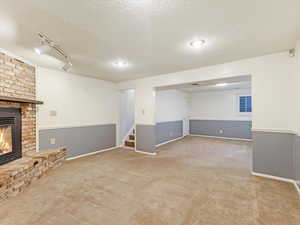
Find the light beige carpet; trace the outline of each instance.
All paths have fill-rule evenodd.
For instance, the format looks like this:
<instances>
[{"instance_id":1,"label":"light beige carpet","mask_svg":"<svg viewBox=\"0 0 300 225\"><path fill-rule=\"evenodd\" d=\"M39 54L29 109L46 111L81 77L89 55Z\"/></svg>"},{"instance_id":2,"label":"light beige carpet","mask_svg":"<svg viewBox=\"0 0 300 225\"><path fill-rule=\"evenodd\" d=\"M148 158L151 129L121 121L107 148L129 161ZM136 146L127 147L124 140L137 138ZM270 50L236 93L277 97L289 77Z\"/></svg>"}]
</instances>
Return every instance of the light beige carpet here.
<instances>
[{"instance_id":1,"label":"light beige carpet","mask_svg":"<svg viewBox=\"0 0 300 225\"><path fill-rule=\"evenodd\" d=\"M10 199L0 206L0 225L7 225L300 225L300 199L292 184L255 177L250 174L251 168L251 146L248 142L232 141L195 137L189 137L160 147L158 156L149 156L135 153L125 149L120 149L91 156L67 162L61 167L51 172L46 176L37 181L17 197Z\"/></svg>"}]
</instances>

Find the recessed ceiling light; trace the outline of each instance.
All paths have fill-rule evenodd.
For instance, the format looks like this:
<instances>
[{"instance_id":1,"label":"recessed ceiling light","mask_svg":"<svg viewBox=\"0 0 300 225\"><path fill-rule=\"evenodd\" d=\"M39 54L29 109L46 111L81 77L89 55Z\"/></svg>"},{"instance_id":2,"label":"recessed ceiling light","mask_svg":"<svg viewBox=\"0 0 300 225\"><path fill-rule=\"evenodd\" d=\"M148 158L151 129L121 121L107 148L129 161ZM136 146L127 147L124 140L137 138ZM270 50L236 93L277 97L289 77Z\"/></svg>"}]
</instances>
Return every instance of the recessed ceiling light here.
<instances>
[{"instance_id":1,"label":"recessed ceiling light","mask_svg":"<svg viewBox=\"0 0 300 225\"><path fill-rule=\"evenodd\" d=\"M219 83L214 86L218 87L223 87L229 85L226 83Z\"/></svg>"},{"instance_id":2,"label":"recessed ceiling light","mask_svg":"<svg viewBox=\"0 0 300 225\"><path fill-rule=\"evenodd\" d=\"M196 49L200 48L206 43L205 40L193 40L195 41L191 41L190 44L191 47Z\"/></svg>"},{"instance_id":3,"label":"recessed ceiling light","mask_svg":"<svg viewBox=\"0 0 300 225\"><path fill-rule=\"evenodd\" d=\"M34 48L35 52L40 55L45 53L49 52L51 48L50 47L49 45L42 45L38 47L36 47Z\"/></svg>"},{"instance_id":4,"label":"recessed ceiling light","mask_svg":"<svg viewBox=\"0 0 300 225\"><path fill-rule=\"evenodd\" d=\"M127 65L129 65L127 61L120 60L113 63L114 68L115 67L120 68L125 68L129 66Z\"/></svg>"}]
</instances>

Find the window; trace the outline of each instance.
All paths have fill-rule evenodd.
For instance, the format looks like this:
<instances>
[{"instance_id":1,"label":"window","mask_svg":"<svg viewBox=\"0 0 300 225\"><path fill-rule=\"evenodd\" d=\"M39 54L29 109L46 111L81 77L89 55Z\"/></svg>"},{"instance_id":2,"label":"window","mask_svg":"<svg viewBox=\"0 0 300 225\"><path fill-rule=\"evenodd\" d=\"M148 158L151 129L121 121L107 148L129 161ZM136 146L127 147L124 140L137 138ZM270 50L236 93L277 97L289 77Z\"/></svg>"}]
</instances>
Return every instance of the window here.
<instances>
[{"instance_id":1,"label":"window","mask_svg":"<svg viewBox=\"0 0 300 225\"><path fill-rule=\"evenodd\" d=\"M242 113L251 113L252 111L252 97L250 96L239 96L239 112Z\"/></svg>"}]
</instances>

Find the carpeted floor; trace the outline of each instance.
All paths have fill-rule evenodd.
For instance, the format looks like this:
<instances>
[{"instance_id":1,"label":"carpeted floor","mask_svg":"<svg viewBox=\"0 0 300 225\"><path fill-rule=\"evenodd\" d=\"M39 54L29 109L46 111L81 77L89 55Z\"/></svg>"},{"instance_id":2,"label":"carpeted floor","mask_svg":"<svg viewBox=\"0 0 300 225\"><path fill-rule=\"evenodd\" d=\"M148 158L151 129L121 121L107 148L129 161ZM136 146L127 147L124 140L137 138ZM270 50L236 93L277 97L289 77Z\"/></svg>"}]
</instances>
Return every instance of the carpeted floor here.
<instances>
[{"instance_id":1,"label":"carpeted floor","mask_svg":"<svg viewBox=\"0 0 300 225\"><path fill-rule=\"evenodd\" d=\"M158 156L149 156L122 149L107 152L67 162L61 167L52 171L46 176L37 181L18 196L10 199L0 206L0 225L7 225L300 225L300 198L292 184L251 176L251 146L250 142L233 141L196 137L188 137L181 140L160 147Z\"/></svg>"}]
</instances>

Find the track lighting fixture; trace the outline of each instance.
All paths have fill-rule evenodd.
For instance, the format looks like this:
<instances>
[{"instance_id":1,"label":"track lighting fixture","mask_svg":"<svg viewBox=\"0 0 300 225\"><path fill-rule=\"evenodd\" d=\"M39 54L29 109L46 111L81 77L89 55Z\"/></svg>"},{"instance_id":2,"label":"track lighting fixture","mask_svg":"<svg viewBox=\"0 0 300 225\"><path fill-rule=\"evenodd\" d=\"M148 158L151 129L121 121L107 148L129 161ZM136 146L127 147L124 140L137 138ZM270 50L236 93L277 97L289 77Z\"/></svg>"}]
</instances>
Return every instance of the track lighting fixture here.
<instances>
[{"instance_id":1,"label":"track lighting fixture","mask_svg":"<svg viewBox=\"0 0 300 225\"><path fill-rule=\"evenodd\" d=\"M295 53L296 53L295 49L290 49L289 52L289 56L291 57L295 57Z\"/></svg>"},{"instance_id":2,"label":"track lighting fixture","mask_svg":"<svg viewBox=\"0 0 300 225\"><path fill-rule=\"evenodd\" d=\"M47 36L41 33L38 33L38 35L41 41L41 46L34 48L35 52L40 55L48 52L52 49L58 54L64 57L66 62L66 63L62 68L63 70L67 72L72 67L72 63L70 62L70 58L58 44L53 41Z\"/></svg>"}]
</instances>

